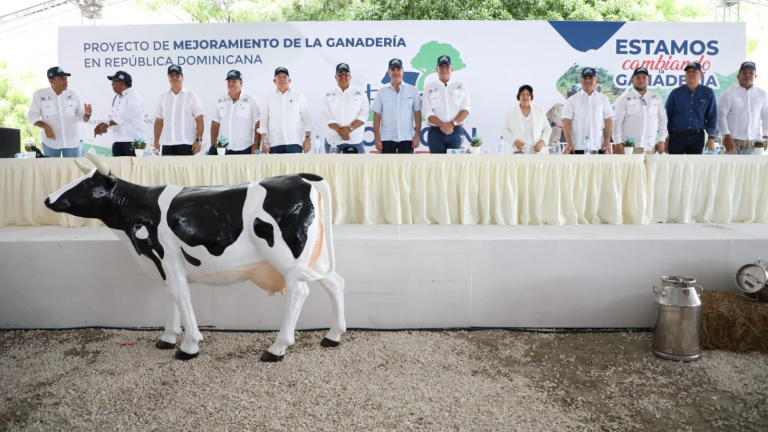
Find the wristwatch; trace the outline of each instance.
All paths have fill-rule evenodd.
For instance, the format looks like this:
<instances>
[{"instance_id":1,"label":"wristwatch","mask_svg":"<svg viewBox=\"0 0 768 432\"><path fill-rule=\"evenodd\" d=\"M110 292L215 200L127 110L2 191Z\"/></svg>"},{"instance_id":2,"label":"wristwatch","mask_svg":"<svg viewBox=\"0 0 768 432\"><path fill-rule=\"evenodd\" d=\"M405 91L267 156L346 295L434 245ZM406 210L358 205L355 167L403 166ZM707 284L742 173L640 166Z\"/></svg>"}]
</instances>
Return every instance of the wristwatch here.
<instances>
[{"instance_id":1,"label":"wristwatch","mask_svg":"<svg viewBox=\"0 0 768 432\"><path fill-rule=\"evenodd\" d=\"M197 137L196 140L196 142L202 142L202 137Z\"/></svg>"},{"instance_id":2,"label":"wristwatch","mask_svg":"<svg viewBox=\"0 0 768 432\"><path fill-rule=\"evenodd\" d=\"M454 127L457 126L458 126L458 125L456 121L453 121L451 122Z\"/></svg>"},{"instance_id":3,"label":"wristwatch","mask_svg":"<svg viewBox=\"0 0 768 432\"><path fill-rule=\"evenodd\" d=\"M354 131L356 128L354 126L350 125L349 128L350 128L350 132Z\"/></svg>"}]
</instances>

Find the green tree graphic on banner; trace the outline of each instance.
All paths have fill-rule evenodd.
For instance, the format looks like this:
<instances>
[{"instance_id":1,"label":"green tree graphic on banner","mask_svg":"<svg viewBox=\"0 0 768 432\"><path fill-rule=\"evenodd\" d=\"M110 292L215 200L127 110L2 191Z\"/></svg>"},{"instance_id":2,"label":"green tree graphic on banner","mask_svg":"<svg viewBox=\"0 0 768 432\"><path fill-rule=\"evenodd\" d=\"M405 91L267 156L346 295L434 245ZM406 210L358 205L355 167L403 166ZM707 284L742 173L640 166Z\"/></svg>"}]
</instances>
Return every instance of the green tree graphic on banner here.
<instances>
[{"instance_id":1,"label":"green tree graphic on banner","mask_svg":"<svg viewBox=\"0 0 768 432\"><path fill-rule=\"evenodd\" d=\"M430 74L434 73L437 66L437 58L442 55L447 55L451 57L453 69L454 71L463 70L466 66L460 58L460 54L452 45L445 43L440 43L436 41L432 41L423 45L413 59L411 59L411 66L421 72L416 87L419 91L423 91L425 79Z\"/></svg>"}]
</instances>

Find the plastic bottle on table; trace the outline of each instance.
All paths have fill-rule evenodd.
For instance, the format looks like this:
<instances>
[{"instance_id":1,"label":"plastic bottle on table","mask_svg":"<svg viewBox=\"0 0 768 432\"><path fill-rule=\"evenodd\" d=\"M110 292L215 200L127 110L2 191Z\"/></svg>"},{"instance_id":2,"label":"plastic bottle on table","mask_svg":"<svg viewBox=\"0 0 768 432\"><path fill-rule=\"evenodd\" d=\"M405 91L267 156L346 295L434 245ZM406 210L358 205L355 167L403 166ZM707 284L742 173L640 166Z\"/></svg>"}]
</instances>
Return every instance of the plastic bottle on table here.
<instances>
[{"instance_id":1,"label":"plastic bottle on table","mask_svg":"<svg viewBox=\"0 0 768 432\"><path fill-rule=\"evenodd\" d=\"M584 148L584 154L586 155L590 154L591 148L590 139L589 141L589 136L585 136L583 144Z\"/></svg>"},{"instance_id":2,"label":"plastic bottle on table","mask_svg":"<svg viewBox=\"0 0 768 432\"><path fill-rule=\"evenodd\" d=\"M498 141L497 148L498 154L507 154L506 143L504 139L501 135Z\"/></svg>"}]
</instances>

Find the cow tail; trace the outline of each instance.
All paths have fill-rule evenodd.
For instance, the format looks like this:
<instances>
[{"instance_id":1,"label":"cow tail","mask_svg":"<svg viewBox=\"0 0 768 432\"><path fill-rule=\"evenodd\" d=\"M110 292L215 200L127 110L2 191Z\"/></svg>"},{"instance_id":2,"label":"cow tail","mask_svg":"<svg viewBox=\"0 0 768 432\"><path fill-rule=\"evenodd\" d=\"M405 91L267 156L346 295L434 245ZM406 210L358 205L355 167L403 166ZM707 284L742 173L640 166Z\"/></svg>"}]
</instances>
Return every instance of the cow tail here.
<instances>
[{"instance_id":1,"label":"cow tail","mask_svg":"<svg viewBox=\"0 0 768 432\"><path fill-rule=\"evenodd\" d=\"M332 228L333 224L332 207L332 199L330 189L328 183L324 179L317 181L310 181L320 192L321 196L322 216L322 220L324 224L324 236L326 251L328 255L328 268L326 272L321 274L308 267L295 267L288 270L288 276L286 280L293 280L312 281L320 279L325 279L335 272L335 258Z\"/></svg>"}]
</instances>

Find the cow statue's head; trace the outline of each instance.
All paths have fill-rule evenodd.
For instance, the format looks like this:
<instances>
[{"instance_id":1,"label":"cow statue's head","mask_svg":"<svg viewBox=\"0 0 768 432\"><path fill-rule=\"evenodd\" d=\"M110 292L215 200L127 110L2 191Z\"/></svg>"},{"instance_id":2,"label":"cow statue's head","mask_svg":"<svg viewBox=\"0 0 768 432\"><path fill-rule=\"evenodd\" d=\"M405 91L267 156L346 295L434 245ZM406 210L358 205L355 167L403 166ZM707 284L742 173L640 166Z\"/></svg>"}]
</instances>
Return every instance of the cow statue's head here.
<instances>
[{"instance_id":1,"label":"cow statue's head","mask_svg":"<svg viewBox=\"0 0 768 432\"><path fill-rule=\"evenodd\" d=\"M96 166L91 170L75 158L75 162L85 175L70 183L49 196L44 201L45 206L56 212L62 212L85 218L101 218L104 209L112 199L113 191L119 180L110 173L110 169L106 163L93 154L86 154L87 158Z\"/></svg>"}]
</instances>

